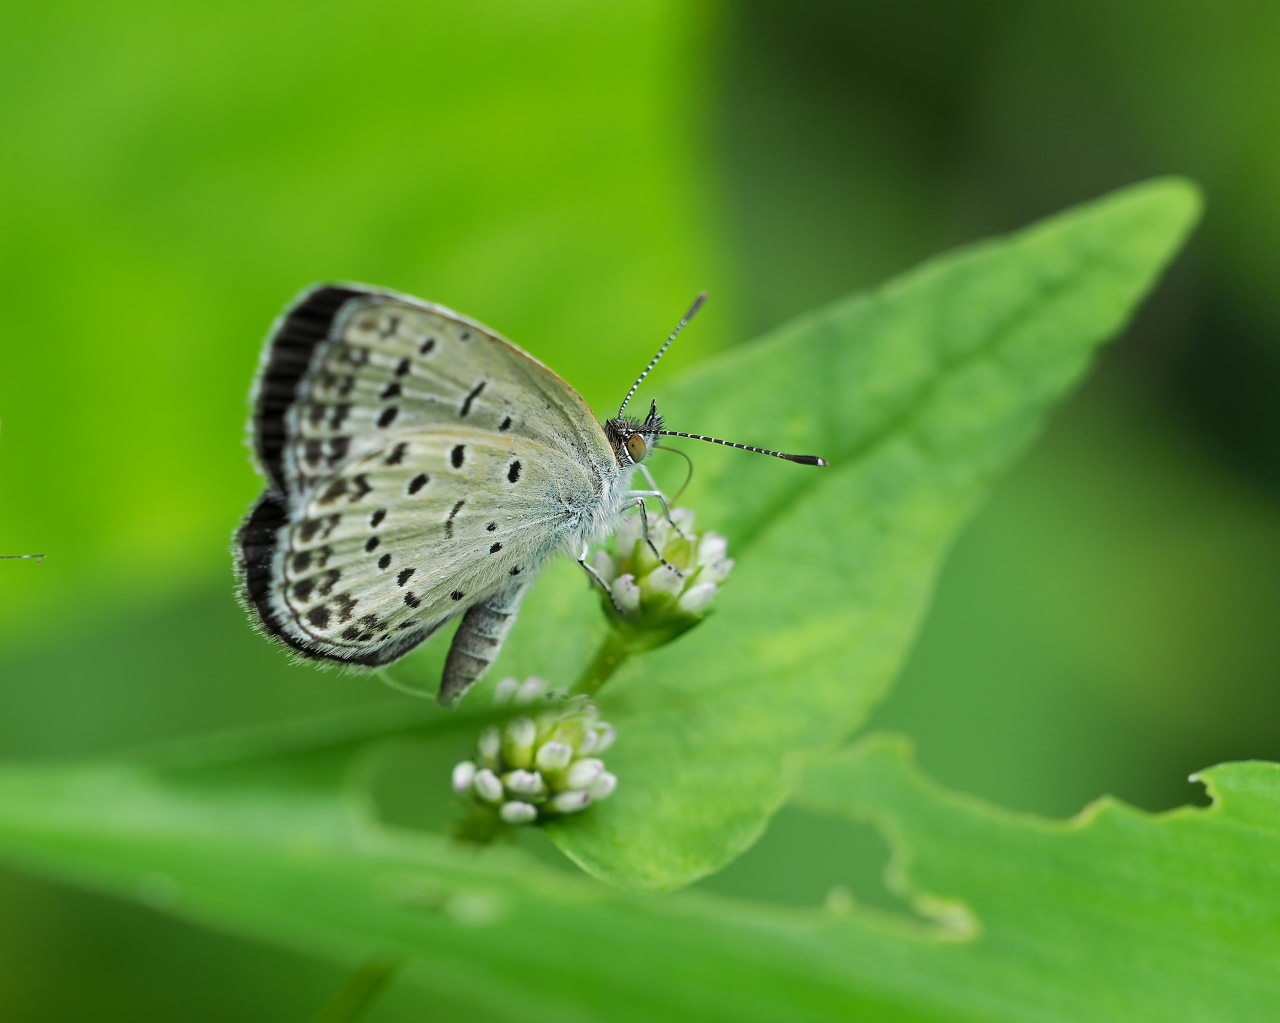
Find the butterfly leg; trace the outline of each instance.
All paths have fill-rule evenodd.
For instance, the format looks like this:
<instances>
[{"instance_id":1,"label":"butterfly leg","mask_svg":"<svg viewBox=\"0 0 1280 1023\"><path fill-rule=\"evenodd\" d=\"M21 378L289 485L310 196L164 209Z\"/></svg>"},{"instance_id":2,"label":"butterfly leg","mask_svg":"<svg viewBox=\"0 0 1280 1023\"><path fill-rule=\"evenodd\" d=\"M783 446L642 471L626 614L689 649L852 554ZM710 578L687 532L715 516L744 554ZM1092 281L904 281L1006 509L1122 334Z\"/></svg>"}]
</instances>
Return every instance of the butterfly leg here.
<instances>
[{"instance_id":1,"label":"butterfly leg","mask_svg":"<svg viewBox=\"0 0 1280 1023\"><path fill-rule=\"evenodd\" d=\"M639 509L645 541L652 552L661 564L675 573L680 579L685 575L677 568L666 560L658 549L652 538L646 506L644 502L645 497L658 496L661 500L662 496L658 491L653 493L643 492L633 492L631 496L635 498L633 505Z\"/></svg>"},{"instance_id":2,"label":"butterfly leg","mask_svg":"<svg viewBox=\"0 0 1280 1023\"><path fill-rule=\"evenodd\" d=\"M451 706L485 673L496 656L512 625L527 587L521 583L500 590L468 609L454 635L444 668L438 700L442 705Z\"/></svg>"},{"instance_id":3,"label":"butterfly leg","mask_svg":"<svg viewBox=\"0 0 1280 1023\"><path fill-rule=\"evenodd\" d=\"M650 496L656 498L661 504L665 519L681 539L689 540L672 517L668 500L665 494L661 491L647 466L642 463L636 467L650 487L650 492L637 492L637 496Z\"/></svg>"},{"instance_id":4,"label":"butterfly leg","mask_svg":"<svg viewBox=\"0 0 1280 1023\"><path fill-rule=\"evenodd\" d=\"M601 587L619 615L626 615L626 611L617 601L608 585L595 568L588 563L587 558L590 549L585 544L577 560L579 564L592 580Z\"/></svg>"}]
</instances>

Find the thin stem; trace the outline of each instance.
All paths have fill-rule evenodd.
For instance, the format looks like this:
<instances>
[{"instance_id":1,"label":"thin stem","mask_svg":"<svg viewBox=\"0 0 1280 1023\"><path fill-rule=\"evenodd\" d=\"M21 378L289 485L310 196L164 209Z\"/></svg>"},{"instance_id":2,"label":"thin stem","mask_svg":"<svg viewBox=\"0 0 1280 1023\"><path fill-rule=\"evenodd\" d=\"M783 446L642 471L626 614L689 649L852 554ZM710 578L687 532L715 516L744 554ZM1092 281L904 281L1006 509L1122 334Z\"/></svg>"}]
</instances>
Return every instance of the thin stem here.
<instances>
[{"instance_id":1,"label":"thin stem","mask_svg":"<svg viewBox=\"0 0 1280 1023\"><path fill-rule=\"evenodd\" d=\"M593 696L635 650L631 643L616 629L611 628L592 660L580 677L572 691Z\"/></svg>"},{"instance_id":2,"label":"thin stem","mask_svg":"<svg viewBox=\"0 0 1280 1023\"><path fill-rule=\"evenodd\" d=\"M472 803L468 815L457 823L454 830L454 838L461 843L479 846L491 845L499 835L504 833L496 808L492 804Z\"/></svg>"},{"instance_id":3,"label":"thin stem","mask_svg":"<svg viewBox=\"0 0 1280 1023\"><path fill-rule=\"evenodd\" d=\"M343 987L313 1018L312 1023L355 1023L365 1015L392 979L400 966L399 962L380 959L373 959L360 966L350 976Z\"/></svg>"}]
</instances>

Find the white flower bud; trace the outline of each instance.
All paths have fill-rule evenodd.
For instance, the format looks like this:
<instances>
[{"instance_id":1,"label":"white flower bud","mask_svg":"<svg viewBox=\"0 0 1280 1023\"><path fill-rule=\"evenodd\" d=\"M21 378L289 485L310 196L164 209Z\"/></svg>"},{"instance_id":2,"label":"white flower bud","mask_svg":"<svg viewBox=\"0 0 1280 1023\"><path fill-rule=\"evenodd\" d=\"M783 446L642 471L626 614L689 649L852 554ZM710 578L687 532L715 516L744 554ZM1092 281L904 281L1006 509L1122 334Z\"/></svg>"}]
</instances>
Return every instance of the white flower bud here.
<instances>
[{"instance_id":1,"label":"white flower bud","mask_svg":"<svg viewBox=\"0 0 1280 1023\"><path fill-rule=\"evenodd\" d=\"M713 582L708 581L697 583L682 594L678 601L678 605L681 610L691 614L698 614L705 610L711 603L717 591L717 585Z\"/></svg>"},{"instance_id":2,"label":"white flower bud","mask_svg":"<svg viewBox=\"0 0 1280 1023\"><path fill-rule=\"evenodd\" d=\"M591 564L600 577L607 580L614 577L616 573L616 569L614 560L607 551L600 549L594 553Z\"/></svg>"},{"instance_id":3,"label":"white flower bud","mask_svg":"<svg viewBox=\"0 0 1280 1023\"><path fill-rule=\"evenodd\" d=\"M588 793L578 790L570 790L559 793L550 800L549 807L554 813L567 814L574 813L586 808L591 802L591 798Z\"/></svg>"},{"instance_id":4,"label":"white flower bud","mask_svg":"<svg viewBox=\"0 0 1280 1023\"><path fill-rule=\"evenodd\" d=\"M592 751L594 753L602 753L612 746L616 738L616 730L611 724L604 722L598 722L592 726L591 732L596 738Z\"/></svg>"},{"instance_id":5,"label":"white flower bud","mask_svg":"<svg viewBox=\"0 0 1280 1023\"><path fill-rule=\"evenodd\" d=\"M565 781L569 788L576 789L587 788L604 770L604 762L597 758L584 758L572 764L566 773Z\"/></svg>"},{"instance_id":6,"label":"white flower bud","mask_svg":"<svg viewBox=\"0 0 1280 1023\"><path fill-rule=\"evenodd\" d=\"M591 782L586 791L593 800L602 800L608 797L617 789L617 776L604 770Z\"/></svg>"},{"instance_id":7,"label":"white flower bud","mask_svg":"<svg viewBox=\"0 0 1280 1023\"><path fill-rule=\"evenodd\" d=\"M726 558L703 567L699 574L699 581L718 583L722 582L727 578L735 564L734 559Z\"/></svg>"},{"instance_id":8,"label":"white flower bud","mask_svg":"<svg viewBox=\"0 0 1280 1023\"><path fill-rule=\"evenodd\" d=\"M538 796L544 789L543 779L537 771L517 769L504 774L501 779L507 791L514 795L529 797Z\"/></svg>"},{"instance_id":9,"label":"white flower bud","mask_svg":"<svg viewBox=\"0 0 1280 1023\"><path fill-rule=\"evenodd\" d=\"M641 598L641 592L632 573L627 573L618 577L610 586L610 592L618 606L625 611L632 612L639 610Z\"/></svg>"},{"instance_id":10,"label":"white flower bud","mask_svg":"<svg viewBox=\"0 0 1280 1023\"><path fill-rule=\"evenodd\" d=\"M508 824L517 825L529 823L535 820L537 816L537 810L535 806L526 802L516 801L510 801L502 805L499 811L500 818Z\"/></svg>"},{"instance_id":11,"label":"white flower bud","mask_svg":"<svg viewBox=\"0 0 1280 1023\"><path fill-rule=\"evenodd\" d=\"M666 566L660 566L650 573L646 580L647 586L657 592L665 593L676 597L683 589L684 579L676 569Z\"/></svg>"},{"instance_id":12,"label":"white flower bud","mask_svg":"<svg viewBox=\"0 0 1280 1023\"><path fill-rule=\"evenodd\" d=\"M525 705L537 702L542 699L546 692L547 687L545 681L536 677L530 677L520 688L515 698L517 704Z\"/></svg>"},{"instance_id":13,"label":"white flower bud","mask_svg":"<svg viewBox=\"0 0 1280 1023\"><path fill-rule=\"evenodd\" d=\"M470 789L477 771L476 765L470 760L459 762L454 768L452 774L452 787L455 792L462 793Z\"/></svg>"},{"instance_id":14,"label":"white flower bud","mask_svg":"<svg viewBox=\"0 0 1280 1023\"><path fill-rule=\"evenodd\" d=\"M643 525L638 516L632 515L622 517L616 532L616 548L621 557L629 557L636 545L643 540Z\"/></svg>"},{"instance_id":15,"label":"white flower bud","mask_svg":"<svg viewBox=\"0 0 1280 1023\"><path fill-rule=\"evenodd\" d=\"M477 796L484 801L492 803L499 803L503 800L504 792L502 783L496 774L491 769L485 768L476 772L473 779L473 787Z\"/></svg>"},{"instance_id":16,"label":"white flower bud","mask_svg":"<svg viewBox=\"0 0 1280 1023\"><path fill-rule=\"evenodd\" d=\"M506 677L499 681L494 687L493 700L494 704L500 706L511 703L520 687L519 681L513 677Z\"/></svg>"},{"instance_id":17,"label":"white flower bud","mask_svg":"<svg viewBox=\"0 0 1280 1023\"><path fill-rule=\"evenodd\" d=\"M572 759L574 751L571 745L561 742L554 741L543 744L538 750L535 757L535 766L539 771L546 772L560 770L568 766Z\"/></svg>"},{"instance_id":18,"label":"white flower bud","mask_svg":"<svg viewBox=\"0 0 1280 1023\"><path fill-rule=\"evenodd\" d=\"M486 767L492 767L497 765L501 751L502 739L501 732L497 726L488 726L481 731L477 744L477 748L480 759Z\"/></svg>"},{"instance_id":19,"label":"white flower bud","mask_svg":"<svg viewBox=\"0 0 1280 1023\"><path fill-rule=\"evenodd\" d=\"M727 539L717 534L709 532L703 536L698 545L697 554L697 563L701 566L707 566L715 563L724 560L727 554Z\"/></svg>"}]
</instances>

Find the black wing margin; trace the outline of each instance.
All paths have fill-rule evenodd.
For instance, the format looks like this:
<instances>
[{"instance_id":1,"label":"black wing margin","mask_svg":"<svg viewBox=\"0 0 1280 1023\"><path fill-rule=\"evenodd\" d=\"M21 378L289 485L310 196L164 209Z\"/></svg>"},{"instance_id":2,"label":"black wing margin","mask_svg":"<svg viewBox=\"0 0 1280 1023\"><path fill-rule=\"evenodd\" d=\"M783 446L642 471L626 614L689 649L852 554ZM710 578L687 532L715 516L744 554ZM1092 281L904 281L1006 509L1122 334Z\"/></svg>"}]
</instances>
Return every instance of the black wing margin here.
<instances>
[{"instance_id":1,"label":"black wing margin","mask_svg":"<svg viewBox=\"0 0 1280 1023\"><path fill-rule=\"evenodd\" d=\"M351 299L372 293L342 286L324 285L307 292L282 316L270 337L253 399L252 424L254 449L263 468L278 493L287 491L284 473L283 454L287 439L285 419L287 412L297 400L297 386L308 371L316 346L329 338L332 325L341 307Z\"/></svg>"}]
</instances>

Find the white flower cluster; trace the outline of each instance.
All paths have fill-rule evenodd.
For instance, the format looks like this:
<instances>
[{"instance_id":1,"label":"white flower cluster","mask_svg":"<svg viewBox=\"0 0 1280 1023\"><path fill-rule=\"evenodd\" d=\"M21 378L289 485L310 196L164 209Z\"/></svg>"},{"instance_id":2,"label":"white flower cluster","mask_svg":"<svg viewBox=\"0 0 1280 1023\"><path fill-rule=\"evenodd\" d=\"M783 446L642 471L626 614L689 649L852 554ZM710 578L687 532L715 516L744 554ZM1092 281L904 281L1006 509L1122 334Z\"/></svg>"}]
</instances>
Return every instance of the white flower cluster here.
<instances>
[{"instance_id":1,"label":"white flower cluster","mask_svg":"<svg viewBox=\"0 0 1280 1023\"><path fill-rule=\"evenodd\" d=\"M568 696L558 691L549 691L542 679L530 678L523 683L511 677L500 681L495 690L495 705L518 712L502 725L486 727L479 737L475 759L460 762L453 770L453 790L494 808L500 819L510 825L526 824L552 816L575 813L613 793L618 779L606 770L600 755L612 745L616 734L612 726L600 720L596 706L585 695Z\"/></svg>"},{"instance_id":2,"label":"white flower cluster","mask_svg":"<svg viewBox=\"0 0 1280 1023\"><path fill-rule=\"evenodd\" d=\"M665 515L648 515L648 543L643 519L637 515L624 517L616 533L614 554L601 550L595 553L592 566L608 586L615 609L621 609L627 621L645 626L680 624L679 631L703 617L723 581L727 578L735 562L727 556L727 540L711 531L699 537L692 531L694 514L689 508L672 509L669 522ZM654 554L655 547L667 565Z\"/></svg>"}]
</instances>

